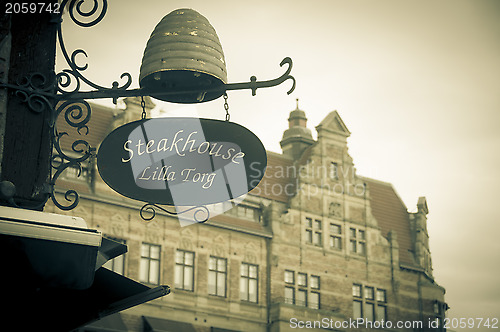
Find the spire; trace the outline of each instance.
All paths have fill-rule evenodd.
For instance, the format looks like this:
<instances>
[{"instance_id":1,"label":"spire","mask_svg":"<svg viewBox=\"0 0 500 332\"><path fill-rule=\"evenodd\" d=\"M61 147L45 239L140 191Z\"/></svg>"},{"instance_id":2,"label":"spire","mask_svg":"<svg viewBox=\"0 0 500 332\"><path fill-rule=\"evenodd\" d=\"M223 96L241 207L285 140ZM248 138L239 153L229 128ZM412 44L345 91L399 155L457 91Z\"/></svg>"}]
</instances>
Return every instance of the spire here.
<instances>
[{"instance_id":1,"label":"spire","mask_svg":"<svg viewBox=\"0 0 500 332\"><path fill-rule=\"evenodd\" d=\"M299 109L299 100L297 97L296 102L296 109L290 112L290 115L288 119L289 127L290 128L291 128L296 126L306 128L307 120L306 115L305 117L305 112Z\"/></svg>"},{"instance_id":2,"label":"spire","mask_svg":"<svg viewBox=\"0 0 500 332\"><path fill-rule=\"evenodd\" d=\"M304 111L299 109L299 100L297 97L296 102L296 109L290 112L288 120L289 128L284 132L282 140L280 143L284 155L288 155L294 159L298 159L306 148L314 143L311 132L311 130L306 127L307 123L307 119Z\"/></svg>"}]
</instances>

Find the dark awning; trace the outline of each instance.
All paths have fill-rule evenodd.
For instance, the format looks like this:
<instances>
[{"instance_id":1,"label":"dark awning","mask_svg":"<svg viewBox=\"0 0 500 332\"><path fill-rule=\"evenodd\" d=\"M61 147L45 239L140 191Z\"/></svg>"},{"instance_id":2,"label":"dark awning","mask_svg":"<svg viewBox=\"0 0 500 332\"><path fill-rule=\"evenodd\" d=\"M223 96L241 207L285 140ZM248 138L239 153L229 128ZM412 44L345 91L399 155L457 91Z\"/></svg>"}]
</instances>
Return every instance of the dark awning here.
<instances>
[{"instance_id":1,"label":"dark awning","mask_svg":"<svg viewBox=\"0 0 500 332\"><path fill-rule=\"evenodd\" d=\"M127 332L128 330L121 317L119 313L118 313L105 317L95 322L85 326L82 330L86 332Z\"/></svg>"},{"instance_id":2,"label":"dark awning","mask_svg":"<svg viewBox=\"0 0 500 332\"><path fill-rule=\"evenodd\" d=\"M5 309L0 310L0 318L3 330L10 331L18 330L27 331L69 331L120 311L168 294L170 290L168 286L160 286L153 289L99 266L108 260L127 251L126 246L103 237L101 233L95 230L88 229L83 218L10 208L0 206L0 259L3 269L0 275L0 292Z\"/></svg>"},{"instance_id":3,"label":"dark awning","mask_svg":"<svg viewBox=\"0 0 500 332\"><path fill-rule=\"evenodd\" d=\"M191 324L189 323L170 320L146 316L142 316L144 321L144 331L147 332L204 332L209 330L215 332L237 332L239 331L213 327Z\"/></svg>"},{"instance_id":4,"label":"dark awning","mask_svg":"<svg viewBox=\"0 0 500 332\"><path fill-rule=\"evenodd\" d=\"M197 332L193 325L188 323L150 317L143 316L144 322L144 331L147 332Z\"/></svg>"},{"instance_id":5,"label":"dark awning","mask_svg":"<svg viewBox=\"0 0 500 332\"><path fill-rule=\"evenodd\" d=\"M162 286L151 288L101 267L95 273L94 281L91 287L84 290L44 287L36 289L29 286L5 289L12 286L3 284L6 296L1 298L10 306L1 312L3 325L15 327L19 330L69 331L112 314L168 294L170 290L168 286Z\"/></svg>"}]
</instances>

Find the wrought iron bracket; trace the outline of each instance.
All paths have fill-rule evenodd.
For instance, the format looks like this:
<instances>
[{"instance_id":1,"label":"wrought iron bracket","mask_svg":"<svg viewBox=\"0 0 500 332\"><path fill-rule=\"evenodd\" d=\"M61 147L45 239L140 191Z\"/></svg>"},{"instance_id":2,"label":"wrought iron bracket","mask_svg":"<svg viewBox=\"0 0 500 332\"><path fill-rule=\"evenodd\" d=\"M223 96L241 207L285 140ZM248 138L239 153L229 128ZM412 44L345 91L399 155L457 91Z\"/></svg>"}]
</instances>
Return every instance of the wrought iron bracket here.
<instances>
[{"instance_id":1,"label":"wrought iron bracket","mask_svg":"<svg viewBox=\"0 0 500 332\"><path fill-rule=\"evenodd\" d=\"M62 31L62 16L65 11L74 23L81 27L92 27L99 23L105 16L108 7L107 0L92 0L90 9L84 10L82 6L86 0L63 0L60 7L60 13L54 16L52 22L57 25L57 39L62 54L69 68L63 70L55 75L55 80L50 83L42 73L32 73L20 79L14 84L0 82L0 89L10 89L15 91L16 95L29 105L30 111L47 114L47 120L51 129L51 140L53 148L51 159L51 175L46 187L47 195L57 207L63 210L71 210L79 204L79 194L74 190L68 190L64 195L65 204L60 203L55 195L54 188L56 182L60 175L69 168L76 168L78 177L82 173L82 162L92 163L96 149L89 144L85 138L89 132L88 123L91 117L91 108L87 100L92 99L111 98L115 104L118 98L125 97L178 94L198 92L221 92L221 95L227 91L250 89L255 96L258 88L274 87L288 80L292 80L292 86L286 93L290 94L294 91L296 82L294 77L290 75L293 63L288 56L281 61L280 66L288 65L285 73L278 78L264 81L257 81L256 77L252 76L249 82L224 84L218 87L208 87L201 89L181 91L153 91L142 88L136 89L128 89L132 82L132 76L128 73L121 74L120 79L125 81L121 84L114 80L111 87L100 86L85 77L83 73L88 67L87 63L79 63L76 58L89 57L83 49L75 49L70 55L65 47ZM172 215L177 215L189 212L194 212L194 218L200 222L208 221L209 211L205 206L188 208L181 212L172 212L157 205L147 203L141 210L141 216L145 220L151 220L155 215L155 208ZM70 134L57 131L57 118L64 112L64 118L67 124L74 129L81 138L73 141L71 145L72 151L64 151L61 147L61 140ZM90 86L93 90L81 92L83 84ZM207 215L206 219L198 218L203 210ZM144 217L146 211L152 213L153 217Z\"/></svg>"},{"instance_id":2,"label":"wrought iron bracket","mask_svg":"<svg viewBox=\"0 0 500 332\"><path fill-rule=\"evenodd\" d=\"M295 88L296 82L294 77L290 75L293 64L291 58L287 57L281 61L280 66L287 64L288 67L285 73L279 77L275 79L263 81L257 81L256 77L252 76L249 82L233 83L224 84L218 87L205 88L201 89L167 91L146 89L142 88L128 90L120 88L104 89L106 90L100 89L89 91L77 91L65 94L64 97L66 100L85 99L89 99L112 98L115 102L118 98L123 97L150 96L162 96L199 93L208 92L219 92L223 93L228 91L249 89L252 90L252 95L255 96L257 89L277 86L289 79L292 80L292 86L287 92L287 94L291 94Z\"/></svg>"}]
</instances>

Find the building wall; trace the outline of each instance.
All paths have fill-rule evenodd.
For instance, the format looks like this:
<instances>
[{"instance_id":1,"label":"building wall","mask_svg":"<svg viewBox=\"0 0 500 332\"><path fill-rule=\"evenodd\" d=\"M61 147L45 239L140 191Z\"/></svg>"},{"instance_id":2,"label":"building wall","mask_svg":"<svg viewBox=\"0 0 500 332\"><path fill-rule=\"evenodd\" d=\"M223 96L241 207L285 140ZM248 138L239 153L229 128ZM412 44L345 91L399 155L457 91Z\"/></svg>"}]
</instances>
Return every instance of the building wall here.
<instances>
[{"instance_id":1,"label":"building wall","mask_svg":"<svg viewBox=\"0 0 500 332\"><path fill-rule=\"evenodd\" d=\"M296 160L270 152L268 172L261 186L246 198L242 205L204 223L182 227L175 217L160 213L148 223L139 216L142 204L117 195L103 183L95 170L87 173L96 177L93 181L84 181L68 176L57 183L61 196L67 188L78 188L82 199L77 208L67 213L83 217L90 227L100 230L104 235L125 240L129 250L125 256L124 275L141 282L141 249L144 244L160 245L160 270L158 282L172 287L171 294L120 313L130 331L143 331L143 316L160 318L193 324L199 331L217 328L241 331L295 331L298 324L314 324L326 330L339 331L349 330L345 323L355 318L356 300L365 311L371 305L381 307L386 313L384 320L410 322L416 320L426 323L435 317L435 304L444 304L444 290L433 280L426 226L425 208L419 208L420 214L410 216L400 201L406 217L399 222L376 219L372 205L376 201L370 191L370 181L357 176L346 145L349 132L336 112L331 112L318 127L318 140L304 149L300 159ZM192 291L175 288L176 250L194 252L194 286ZM221 258L227 261L226 296L208 295L209 257ZM240 300L241 263L258 265L258 302L254 303ZM279 185L282 191L273 193L263 188L264 184ZM390 184L372 182L374 188L381 186L397 195ZM283 188L291 183L297 191L284 193ZM47 204L45 211L62 213L51 204ZM404 227L410 236L397 231ZM300 285L303 276L307 278L307 283ZM355 241L357 253L350 248ZM307 294L303 302L299 294ZM293 282L286 280L293 273ZM367 296L373 289L373 299ZM411 330L407 328L386 330ZM350 235L355 232L356 240Z\"/></svg>"}]
</instances>

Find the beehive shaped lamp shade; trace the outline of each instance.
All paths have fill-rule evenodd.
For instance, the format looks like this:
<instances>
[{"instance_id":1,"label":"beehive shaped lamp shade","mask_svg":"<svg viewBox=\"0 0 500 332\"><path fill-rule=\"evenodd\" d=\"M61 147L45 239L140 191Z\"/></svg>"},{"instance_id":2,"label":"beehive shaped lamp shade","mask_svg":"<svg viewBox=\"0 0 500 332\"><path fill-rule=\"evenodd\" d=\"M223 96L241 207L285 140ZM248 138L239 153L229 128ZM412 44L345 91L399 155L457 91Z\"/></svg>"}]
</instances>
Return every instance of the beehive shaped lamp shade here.
<instances>
[{"instance_id":1,"label":"beehive shaped lamp shade","mask_svg":"<svg viewBox=\"0 0 500 332\"><path fill-rule=\"evenodd\" d=\"M204 89L217 88L227 83L227 73L223 51L218 37L215 30L205 17L191 9L178 9L165 16L154 29L147 43L144 53L140 70L139 82L141 87L158 93L151 93L152 97L165 101L179 103L196 103L210 101L218 98L224 94L222 90L205 92ZM197 90L192 93L181 93L181 92Z\"/></svg>"}]
</instances>

